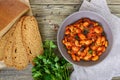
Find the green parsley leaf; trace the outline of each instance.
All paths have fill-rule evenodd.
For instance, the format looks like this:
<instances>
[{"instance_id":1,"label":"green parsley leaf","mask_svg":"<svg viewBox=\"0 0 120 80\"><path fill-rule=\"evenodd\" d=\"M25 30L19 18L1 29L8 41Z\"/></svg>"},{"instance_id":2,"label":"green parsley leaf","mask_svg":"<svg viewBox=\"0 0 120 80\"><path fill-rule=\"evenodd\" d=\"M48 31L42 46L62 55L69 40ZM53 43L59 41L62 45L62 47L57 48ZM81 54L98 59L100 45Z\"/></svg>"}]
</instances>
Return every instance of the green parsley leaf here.
<instances>
[{"instance_id":1,"label":"green parsley leaf","mask_svg":"<svg viewBox=\"0 0 120 80\"><path fill-rule=\"evenodd\" d=\"M91 50L87 51L91 54L93 53L93 50Z\"/></svg>"},{"instance_id":2,"label":"green parsley leaf","mask_svg":"<svg viewBox=\"0 0 120 80\"><path fill-rule=\"evenodd\" d=\"M79 40L79 39L78 35L75 35L75 39L78 40Z\"/></svg>"},{"instance_id":3,"label":"green parsley leaf","mask_svg":"<svg viewBox=\"0 0 120 80\"><path fill-rule=\"evenodd\" d=\"M69 64L71 64L67 62L64 58L59 58L54 52L54 48L55 50L57 46L55 45L53 41L48 40L46 41L45 41L43 45L44 47L44 54L42 55L37 56L33 61L34 63L34 65L32 69L32 75L34 79L35 80L70 80L70 78L71 70L68 70Z\"/></svg>"},{"instance_id":4,"label":"green parsley leaf","mask_svg":"<svg viewBox=\"0 0 120 80\"><path fill-rule=\"evenodd\" d=\"M85 29L84 28L83 34L86 35L89 33L89 30Z\"/></svg>"}]
</instances>

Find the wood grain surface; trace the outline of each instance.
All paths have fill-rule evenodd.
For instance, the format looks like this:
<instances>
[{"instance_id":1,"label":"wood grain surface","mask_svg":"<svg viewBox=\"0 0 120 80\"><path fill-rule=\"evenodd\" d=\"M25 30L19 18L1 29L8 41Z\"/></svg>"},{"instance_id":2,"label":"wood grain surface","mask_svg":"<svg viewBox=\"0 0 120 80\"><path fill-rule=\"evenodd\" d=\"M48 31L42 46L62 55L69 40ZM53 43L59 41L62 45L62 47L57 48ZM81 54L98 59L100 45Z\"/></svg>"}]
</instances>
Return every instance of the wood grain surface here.
<instances>
[{"instance_id":1,"label":"wood grain surface","mask_svg":"<svg viewBox=\"0 0 120 80\"><path fill-rule=\"evenodd\" d=\"M55 28L56 28L57 26L58 28L61 23L66 17L74 12L78 11L80 6L82 2L82 0L30 0L31 7L33 12L33 14L36 18L39 24L39 27L43 40L44 41L49 39L55 41L56 43L56 38L57 32ZM31 70L32 66L31 65L24 71L17 71L13 69L8 69L8 68L1 70L0 75L0 80L33 80L31 76L32 74L31 75ZM118 16L119 18L120 16L120 0L107 0L109 7L112 13ZM120 77L116 77L111 80L120 80Z\"/></svg>"}]
</instances>

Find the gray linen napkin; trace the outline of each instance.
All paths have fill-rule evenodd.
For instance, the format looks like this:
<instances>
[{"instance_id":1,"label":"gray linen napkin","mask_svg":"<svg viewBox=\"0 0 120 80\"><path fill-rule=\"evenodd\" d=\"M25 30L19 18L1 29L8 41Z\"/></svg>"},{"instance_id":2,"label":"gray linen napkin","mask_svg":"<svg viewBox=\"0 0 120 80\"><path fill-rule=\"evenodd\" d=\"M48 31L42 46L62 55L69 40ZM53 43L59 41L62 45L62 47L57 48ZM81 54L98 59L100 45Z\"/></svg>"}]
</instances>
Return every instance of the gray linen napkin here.
<instances>
[{"instance_id":1,"label":"gray linen napkin","mask_svg":"<svg viewBox=\"0 0 120 80\"><path fill-rule=\"evenodd\" d=\"M106 0L91 0L91 3L97 6L99 5L101 7L106 10L106 13L110 13L110 11L106 2ZM119 26L120 28L119 24L120 20L120 18L112 14L111 14L110 18L111 17L115 20L113 20L115 27L118 27L118 31L119 31L120 29ZM113 77L120 76L120 60L118 58L119 63L118 61L118 66L116 66L115 71L115 75L114 73ZM120 38L119 40L118 38L118 44L119 42ZM118 33L118 37L119 36L119 32ZM102 4L102 5L101 6L101 4ZM120 46L119 47L120 49Z\"/></svg>"},{"instance_id":2,"label":"gray linen napkin","mask_svg":"<svg viewBox=\"0 0 120 80\"><path fill-rule=\"evenodd\" d=\"M84 0L82 5L81 6L80 10L88 11L92 11L97 13L101 15L107 20L108 20L109 24L111 25L110 27L112 31L113 35L113 40L114 38L112 49L108 56L100 63L96 65L88 67L84 67L75 65L72 66L74 66L74 70L72 74L71 75L71 80L111 80L113 76L119 75L120 71L119 69L120 67L120 53L119 55L120 49L120 38L119 33L120 29L119 25L120 23L120 19L112 14L111 14L107 5L106 0L92 0L91 3L85 0Z\"/></svg>"}]
</instances>

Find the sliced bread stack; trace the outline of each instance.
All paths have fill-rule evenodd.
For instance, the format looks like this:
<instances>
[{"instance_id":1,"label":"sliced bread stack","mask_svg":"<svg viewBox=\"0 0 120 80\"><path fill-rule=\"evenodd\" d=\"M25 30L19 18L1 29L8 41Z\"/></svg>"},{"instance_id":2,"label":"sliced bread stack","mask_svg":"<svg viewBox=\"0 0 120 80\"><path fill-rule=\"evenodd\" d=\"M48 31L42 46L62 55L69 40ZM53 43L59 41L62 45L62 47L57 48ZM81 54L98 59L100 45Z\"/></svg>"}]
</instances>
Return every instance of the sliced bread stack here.
<instances>
[{"instance_id":1,"label":"sliced bread stack","mask_svg":"<svg viewBox=\"0 0 120 80\"><path fill-rule=\"evenodd\" d=\"M21 18L19 22L12 27L0 40L0 60L4 60L5 64L10 67L13 67L19 70L26 68L30 61L31 64L33 60L36 56L37 56L43 53L43 49L41 37L39 32L38 25L36 19L32 16L25 16Z\"/></svg>"}]
</instances>

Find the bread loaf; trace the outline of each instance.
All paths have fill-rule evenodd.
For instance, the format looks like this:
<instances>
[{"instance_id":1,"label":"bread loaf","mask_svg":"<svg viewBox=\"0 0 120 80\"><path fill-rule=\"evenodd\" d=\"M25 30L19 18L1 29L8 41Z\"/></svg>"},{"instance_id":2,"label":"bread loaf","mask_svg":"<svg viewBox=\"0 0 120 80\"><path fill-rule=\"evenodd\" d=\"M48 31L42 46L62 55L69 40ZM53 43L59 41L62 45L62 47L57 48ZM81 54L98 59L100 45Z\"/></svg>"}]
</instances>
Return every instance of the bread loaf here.
<instances>
[{"instance_id":1,"label":"bread loaf","mask_svg":"<svg viewBox=\"0 0 120 80\"><path fill-rule=\"evenodd\" d=\"M15 22L15 21L21 17L24 13L28 11L29 7L25 5L25 4L18 0L0 0L0 37L4 35L11 27Z\"/></svg>"},{"instance_id":2,"label":"bread loaf","mask_svg":"<svg viewBox=\"0 0 120 80\"><path fill-rule=\"evenodd\" d=\"M26 16L24 19L22 29L23 42L27 50L30 62L32 62L35 57L43 53L43 47L41 38L38 27L38 24L36 20L33 16Z\"/></svg>"}]
</instances>

